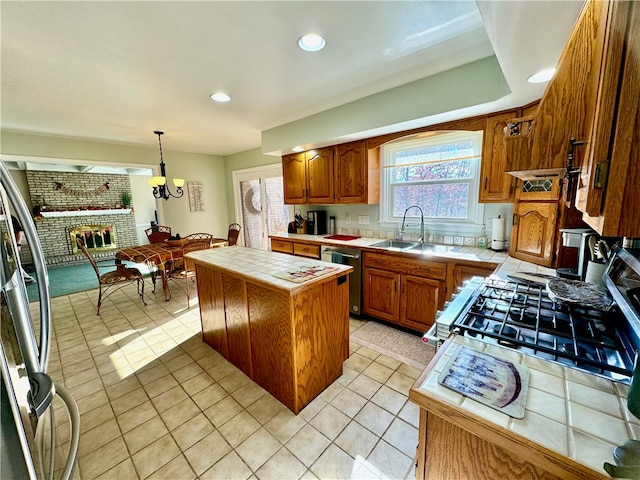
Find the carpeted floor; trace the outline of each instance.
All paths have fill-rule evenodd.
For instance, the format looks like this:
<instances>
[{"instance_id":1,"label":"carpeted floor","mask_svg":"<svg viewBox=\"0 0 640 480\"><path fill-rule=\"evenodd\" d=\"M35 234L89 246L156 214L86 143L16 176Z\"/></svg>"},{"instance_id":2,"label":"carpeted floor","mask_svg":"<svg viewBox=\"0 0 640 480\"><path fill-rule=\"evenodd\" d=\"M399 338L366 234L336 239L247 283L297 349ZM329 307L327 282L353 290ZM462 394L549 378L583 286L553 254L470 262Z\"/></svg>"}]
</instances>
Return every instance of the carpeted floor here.
<instances>
[{"instance_id":1,"label":"carpeted floor","mask_svg":"<svg viewBox=\"0 0 640 480\"><path fill-rule=\"evenodd\" d=\"M95 272L89 263L71 265L47 267L51 298L98 288L98 281ZM28 298L30 302L38 300L38 288L36 283L27 285ZM125 263L129 266L134 266L140 270L143 275L148 275L148 269L145 265ZM102 275L110 270L114 270L115 266L107 268L99 268ZM35 274L31 274L35 279Z\"/></svg>"},{"instance_id":2,"label":"carpeted floor","mask_svg":"<svg viewBox=\"0 0 640 480\"><path fill-rule=\"evenodd\" d=\"M415 334L415 335L384 325L375 321L369 321L351 334L351 340L362 345L376 350L416 368L422 370L425 368L435 353L435 348L422 342L421 335Z\"/></svg>"}]
</instances>

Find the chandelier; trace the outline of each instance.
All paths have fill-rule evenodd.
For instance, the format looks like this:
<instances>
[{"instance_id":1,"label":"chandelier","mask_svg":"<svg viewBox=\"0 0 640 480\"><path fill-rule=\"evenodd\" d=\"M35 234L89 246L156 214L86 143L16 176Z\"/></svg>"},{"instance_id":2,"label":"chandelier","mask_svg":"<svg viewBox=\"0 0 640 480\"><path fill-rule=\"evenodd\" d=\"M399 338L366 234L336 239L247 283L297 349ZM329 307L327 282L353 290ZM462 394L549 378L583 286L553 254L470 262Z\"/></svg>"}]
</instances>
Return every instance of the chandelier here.
<instances>
[{"instance_id":1,"label":"chandelier","mask_svg":"<svg viewBox=\"0 0 640 480\"><path fill-rule=\"evenodd\" d=\"M162 198L167 200L171 197L178 198L182 197L184 192L182 188L184 185L185 180L178 178L173 179L173 182L176 188L176 194L171 193L167 184L167 180L166 175L161 142L161 136L165 133L162 131L154 131L154 134L158 135L160 155L160 176L154 176L148 180L149 185L153 188L153 194L155 198Z\"/></svg>"}]
</instances>

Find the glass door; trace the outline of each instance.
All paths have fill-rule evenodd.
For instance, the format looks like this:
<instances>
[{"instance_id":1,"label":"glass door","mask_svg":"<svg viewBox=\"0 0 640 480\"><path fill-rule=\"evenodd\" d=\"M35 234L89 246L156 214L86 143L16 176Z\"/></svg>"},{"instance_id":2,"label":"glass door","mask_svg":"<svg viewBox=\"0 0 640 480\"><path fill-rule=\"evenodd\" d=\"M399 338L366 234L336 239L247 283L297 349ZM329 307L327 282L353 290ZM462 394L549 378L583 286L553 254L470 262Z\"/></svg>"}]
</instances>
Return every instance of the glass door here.
<instances>
[{"instance_id":1,"label":"glass door","mask_svg":"<svg viewBox=\"0 0 640 480\"><path fill-rule=\"evenodd\" d=\"M286 232L288 223L293 217L293 208L284 204L282 169L281 164L242 170L233 172L234 188L235 217L242 227L242 245L252 248L268 249L269 244L268 237L271 233Z\"/></svg>"}]
</instances>

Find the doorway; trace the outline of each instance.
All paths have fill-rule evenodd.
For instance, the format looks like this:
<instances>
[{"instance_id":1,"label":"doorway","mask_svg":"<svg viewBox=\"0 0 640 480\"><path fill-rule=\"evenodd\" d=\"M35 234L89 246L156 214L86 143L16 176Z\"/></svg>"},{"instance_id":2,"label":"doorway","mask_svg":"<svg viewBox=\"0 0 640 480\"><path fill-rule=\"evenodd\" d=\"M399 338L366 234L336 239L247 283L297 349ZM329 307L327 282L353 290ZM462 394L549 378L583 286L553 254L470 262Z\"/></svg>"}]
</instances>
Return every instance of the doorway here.
<instances>
[{"instance_id":1,"label":"doorway","mask_svg":"<svg viewBox=\"0 0 640 480\"><path fill-rule=\"evenodd\" d=\"M232 172L234 192L235 217L242 226L242 245L252 248L269 249L269 235L278 232L286 232L289 219L293 217L293 207L284 204L282 168L281 164L245 169Z\"/></svg>"}]
</instances>

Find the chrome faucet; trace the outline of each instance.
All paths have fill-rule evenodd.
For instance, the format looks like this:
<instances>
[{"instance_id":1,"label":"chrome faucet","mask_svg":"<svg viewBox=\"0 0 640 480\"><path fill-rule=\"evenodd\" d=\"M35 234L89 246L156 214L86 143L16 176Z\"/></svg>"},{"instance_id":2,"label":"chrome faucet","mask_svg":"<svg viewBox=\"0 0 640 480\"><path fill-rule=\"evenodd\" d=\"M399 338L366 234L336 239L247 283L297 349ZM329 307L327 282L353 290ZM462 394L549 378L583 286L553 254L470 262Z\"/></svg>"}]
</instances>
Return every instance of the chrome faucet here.
<instances>
[{"instance_id":1,"label":"chrome faucet","mask_svg":"<svg viewBox=\"0 0 640 480\"><path fill-rule=\"evenodd\" d=\"M422 247L424 243L424 238L425 234L424 229L424 217L423 210L417 205L412 205L407 208L404 213L403 218L402 225L400 230L401 238L402 240L404 233L405 229L406 213L412 208L416 208L420 210L421 216L420 234L419 239L420 246Z\"/></svg>"}]
</instances>

